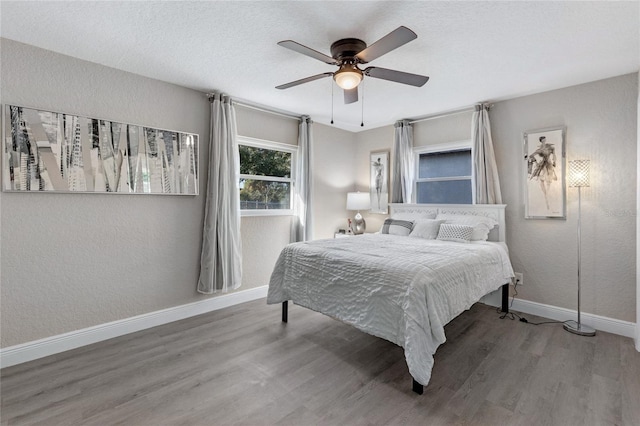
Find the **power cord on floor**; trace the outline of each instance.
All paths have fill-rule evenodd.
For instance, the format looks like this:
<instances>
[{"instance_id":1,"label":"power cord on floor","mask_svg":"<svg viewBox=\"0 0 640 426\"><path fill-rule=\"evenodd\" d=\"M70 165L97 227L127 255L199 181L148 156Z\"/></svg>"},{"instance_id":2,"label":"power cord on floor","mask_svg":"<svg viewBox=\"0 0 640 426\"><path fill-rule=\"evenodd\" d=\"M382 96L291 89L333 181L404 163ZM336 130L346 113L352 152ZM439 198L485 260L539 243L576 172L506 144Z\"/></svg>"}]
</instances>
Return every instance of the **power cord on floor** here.
<instances>
[{"instance_id":1,"label":"power cord on floor","mask_svg":"<svg viewBox=\"0 0 640 426\"><path fill-rule=\"evenodd\" d=\"M517 288L520 283L519 279L514 279L513 282L514 288L514 292L512 296L511 302L509 305L509 312L502 312L500 307L496 308L496 313L503 313L498 319L503 319L507 318L514 321L517 316L520 322L532 325L557 324L559 323L563 324L569 321L556 321L532 322L528 321L527 319L512 311L511 311L515 298L518 293Z\"/></svg>"},{"instance_id":2,"label":"power cord on floor","mask_svg":"<svg viewBox=\"0 0 640 426\"><path fill-rule=\"evenodd\" d=\"M528 324L535 325L554 324L563 324L569 322L567 321L547 321L535 323L534 322L530 322L525 318L521 318L520 321Z\"/></svg>"}]
</instances>

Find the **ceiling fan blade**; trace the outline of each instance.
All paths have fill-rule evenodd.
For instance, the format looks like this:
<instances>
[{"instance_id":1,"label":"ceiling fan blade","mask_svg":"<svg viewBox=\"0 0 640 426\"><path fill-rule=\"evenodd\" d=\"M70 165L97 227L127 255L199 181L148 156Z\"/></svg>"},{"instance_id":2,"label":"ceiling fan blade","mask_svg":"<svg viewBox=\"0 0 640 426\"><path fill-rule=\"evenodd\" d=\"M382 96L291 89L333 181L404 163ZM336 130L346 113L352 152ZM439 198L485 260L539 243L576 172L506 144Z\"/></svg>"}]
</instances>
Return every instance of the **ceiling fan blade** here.
<instances>
[{"instance_id":1,"label":"ceiling fan blade","mask_svg":"<svg viewBox=\"0 0 640 426\"><path fill-rule=\"evenodd\" d=\"M356 56L361 63L367 63L413 40L417 38L417 35L411 30L404 26L400 26L395 30L380 39L357 54Z\"/></svg>"},{"instance_id":2,"label":"ceiling fan blade","mask_svg":"<svg viewBox=\"0 0 640 426\"><path fill-rule=\"evenodd\" d=\"M352 89L345 89L344 92L344 102L345 104L349 104L354 103L358 101L358 88L356 87Z\"/></svg>"},{"instance_id":3,"label":"ceiling fan blade","mask_svg":"<svg viewBox=\"0 0 640 426\"><path fill-rule=\"evenodd\" d=\"M305 55L326 63L332 65L337 65L338 63L335 59L329 56L291 40L287 40L276 43L279 45Z\"/></svg>"},{"instance_id":4,"label":"ceiling fan blade","mask_svg":"<svg viewBox=\"0 0 640 426\"><path fill-rule=\"evenodd\" d=\"M367 76L371 77L419 87L423 86L429 79L429 77L425 76L377 67L369 67L362 71Z\"/></svg>"},{"instance_id":5,"label":"ceiling fan blade","mask_svg":"<svg viewBox=\"0 0 640 426\"><path fill-rule=\"evenodd\" d=\"M292 87L309 82L333 75L333 73L331 72L328 72L324 73L312 76L298 80L288 83L282 85L276 86L276 89L286 89Z\"/></svg>"}]
</instances>

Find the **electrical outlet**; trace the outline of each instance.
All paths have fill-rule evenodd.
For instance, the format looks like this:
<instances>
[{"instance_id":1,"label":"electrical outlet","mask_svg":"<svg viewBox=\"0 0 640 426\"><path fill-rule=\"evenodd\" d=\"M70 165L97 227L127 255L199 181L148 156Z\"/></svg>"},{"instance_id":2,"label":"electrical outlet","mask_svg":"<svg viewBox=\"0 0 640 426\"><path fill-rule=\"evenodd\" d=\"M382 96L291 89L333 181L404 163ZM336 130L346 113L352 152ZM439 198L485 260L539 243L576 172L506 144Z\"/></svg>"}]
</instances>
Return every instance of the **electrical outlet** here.
<instances>
[{"instance_id":1,"label":"electrical outlet","mask_svg":"<svg viewBox=\"0 0 640 426\"><path fill-rule=\"evenodd\" d=\"M523 273L515 272L515 277L516 285L521 286L523 285Z\"/></svg>"}]
</instances>

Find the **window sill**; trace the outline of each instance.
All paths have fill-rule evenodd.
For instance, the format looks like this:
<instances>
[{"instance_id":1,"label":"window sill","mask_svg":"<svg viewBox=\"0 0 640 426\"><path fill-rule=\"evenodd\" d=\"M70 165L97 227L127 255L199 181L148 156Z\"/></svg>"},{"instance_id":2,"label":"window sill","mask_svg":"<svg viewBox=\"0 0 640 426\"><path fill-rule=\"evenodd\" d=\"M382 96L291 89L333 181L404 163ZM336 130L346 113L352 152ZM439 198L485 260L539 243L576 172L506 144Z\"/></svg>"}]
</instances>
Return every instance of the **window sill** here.
<instances>
[{"instance_id":1,"label":"window sill","mask_svg":"<svg viewBox=\"0 0 640 426\"><path fill-rule=\"evenodd\" d=\"M272 209L274 210L241 210L241 217L247 217L268 216L294 216L293 210L278 210Z\"/></svg>"}]
</instances>

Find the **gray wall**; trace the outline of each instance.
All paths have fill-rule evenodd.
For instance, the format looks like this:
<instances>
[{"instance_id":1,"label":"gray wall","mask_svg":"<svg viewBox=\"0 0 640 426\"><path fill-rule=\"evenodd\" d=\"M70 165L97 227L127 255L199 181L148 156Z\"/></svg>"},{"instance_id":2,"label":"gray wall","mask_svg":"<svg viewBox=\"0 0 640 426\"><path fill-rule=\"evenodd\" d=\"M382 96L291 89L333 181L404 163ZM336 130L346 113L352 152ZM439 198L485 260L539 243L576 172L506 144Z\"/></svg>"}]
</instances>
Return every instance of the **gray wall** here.
<instances>
[{"instance_id":1,"label":"gray wall","mask_svg":"<svg viewBox=\"0 0 640 426\"><path fill-rule=\"evenodd\" d=\"M422 146L470 140L471 136L471 129L472 111L468 111L433 119L418 122L414 124L414 146L418 147Z\"/></svg>"},{"instance_id":2,"label":"gray wall","mask_svg":"<svg viewBox=\"0 0 640 426\"><path fill-rule=\"evenodd\" d=\"M203 196L177 196L93 194L1 193L1 217L1 343L4 347L203 299L196 294L203 213ZM38 108L149 126L196 133L200 135L200 172L205 173L208 154L209 102L202 93L72 58L1 38L0 102ZM204 195L206 179L201 177L200 193Z\"/></svg>"},{"instance_id":3,"label":"gray wall","mask_svg":"<svg viewBox=\"0 0 640 426\"><path fill-rule=\"evenodd\" d=\"M472 112L466 112L459 114L418 122L413 125L414 131L414 146L418 147L422 146L469 140L471 136L470 131ZM393 164L392 159L394 155L393 143L394 137L394 126L387 126L356 133L357 149L356 163L357 167L357 190L368 191L370 183L370 176L369 153L375 151L390 150L390 177L393 171ZM379 230L387 215L367 213L363 215L367 223L367 232L373 232Z\"/></svg>"},{"instance_id":4,"label":"gray wall","mask_svg":"<svg viewBox=\"0 0 640 426\"><path fill-rule=\"evenodd\" d=\"M525 284L519 291L519 298L575 310L577 302L577 247L576 238L577 216L577 188L567 188L567 220L525 220L523 198L524 176L522 169L522 131L561 125L567 126L566 146L568 159L591 159L591 187L582 189L582 311L635 323L636 229L635 216L637 189L636 185L637 111L638 78L636 73L586 84L496 103L491 111L491 122L504 202L508 205L507 214L508 241L514 270L524 273Z\"/></svg>"},{"instance_id":5,"label":"gray wall","mask_svg":"<svg viewBox=\"0 0 640 426\"><path fill-rule=\"evenodd\" d=\"M640 277L637 270L640 269L640 252L637 247L640 247L640 232L637 231L640 226L640 196L636 201L636 281L636 315L635 342L636 350L640 352ZM637 171L640 169L640 89L637 94L637 143L636 147L637 151L636 187L636 196L640 187L640 172ZM640 87L640 73L638 73L638 84Z\"/></svg>"},{"instance_id":6,"label":"gray wall","mask_svg":"<svg viewBox=\"0 0 640 426\"><path fill-rule=\"evenodd\" d=\"M273 267L282 248L290 242L290 236L291 216L248 216L241 219L241 234L243 258L242 269L243 276L240 290L260 286L267 285ZM297 145L298 133L298 120L279 116L240 106L236 110L238 134L244 136L294 145Z\"/></svg>"},{"instance_id":7,"label":"gray wall","mask_svg":"<svg viewBox=\"0 0 640 426\"><path fill-rule=\"evenodd\" d=\"M352 163L355 149L354 134L343 130L314 123L312 159L315 166L312 175L314 190L312 195L314 239L325 238L332 238L336 229L346 226L346 193L352 189L355 173ZM290 242L291 216L244 216L241 221L241 229L243 249L243 284L241 289L267 285L272 271L279 254L283 247ZM240 106L236 109L239 135L260 139L296 145L298 136L298 120L279 116Z\"/></svg>"},{"instance_id":8,"label":"gray wall","mask_svg":"<svg viewBox=\"0 0 640 426\"><path fill-rule=\"evenodd\" d=\"M157 127L200 134L200 196L133 196L109 194L32 194L0 193L0 335L1 348L213 297L198 294L195 289L198 275L207 167L210 105L203 93L62 55L5 39L0 39L0 102ZM354 172L350 165L355 147L353 134L316 124L314 156L318 165L313 179L317 189L315 207L317 237L329 237L346 221L345 194L353 186ZM279 252L289 241L291 216L243 217L241 223L243 251L243 282L240 290L266 285ZM297 145L298 121L250 109L237 107L238 134Z\"/></svg>"},{"instance_id":9,"label":"gray wall","mask_svg":"<svg viewBox=\"0 0 640 426\"><path fill-rule=\"evenodd\" d=\"M356 154L357 147L353 133L325 125L314 124L314 138L313 161L315 166L313 172L313 188L314 239L331 238L338 229L347 229L347 217L352 217L356 212L346 211L346 196L347 192L353 191L356 173L353 160Z\"/></svg>"},{"instance_id":10,"label":"gray wall","mask_svg":"<svg viewBox=\"0 0 640 426\"><path fill-rule=\"evenodd\" d=\"M0 193L0 347L4 347L208 298L195 292L198 270L204 197L136 196L93 194L26 194ZM637 73L574 87L496 103L491 113L494 136L508 216L509 241L514 268L526 274L519 298L575 309L575 190L568 190L568 221L526 221L522 218L521 131L561 124L568 126L568 159L584 157L593 159L594 186L584 191L584 312L635 322L635 205ZM72 58L0 38L0 102L48 109L200 134L200 178L206 173L210 105L202 93ZM345 210L346 191L368 189L369 151L392 148L393 128L389 126L354 134L327 126L315 125L314 228L315 238L331 237L352 213ZM266 284L279 250L288 242L290 217L246 217L242 219L244 289ZM239 134L296 144L297 122L238 107ZM469 115L415 124L416 145L463 140ZM383 215L366 215L369 232L381 226ZM204 194L204 178L199 191Z\"/></svg>"},{"instance_id":11,"label":"gray wall","mask_svg":"<svg viewBox=\"0 0 640 426\"><path fill-rule=\"evenodd\" d=\"M376 151L389 150L390 154L389 160L390 164L389 176L392 176L393 168L392 162L393 150L394 126L386 126L357 133L356 138L357 145L356 160L355 159L357 173L356 178L356 190L364 192L368 192L370 187L370 153ZM361 212L366 222L366 232L378 232L387 216L382 214L378 214L366 212Z\"/></svg>"},{"instance_id":12,"label":"gray wall","mask_svg":"<svg viewBox=\"0 0 640 426\"><path fill-rule=\"evenodd\" d=\"M577 191L570 187L567 192L567 220L525 220L523 195L522 132L529 130L561 125L567 126L567 145L568 159L591 158L592 187L583 189L583 248L582 311L635 323L636 278L636 163L638 74L631 74L600 81L495 103L490 113L493 138L501 182L503 201L507 206L507 240L514 270L524 273L524 286L518 289L518 298L576 310L577 290L577 258L576 239ZM414 125L414 144L418 146L470 139L471 112L419 122ZM360 189L367 189L369 176L368 151L393 148L393 126L358 133L357 182ZM385 216L368 214L365 218L372 227L379 227Z\"/></svg>"},{"instance_id":13,"label":"gray wall","mask_svg":"<svg viewBox=\"0 0 640 426\"><path fill-rule=\"evenodd\" d=\"M298 125L299 121L296 119L269 113L240 105L236 107L237 129L238 135L254 138L278 142L293 145L297 145L298 141Z\"/></svg>"}]
</instances>

